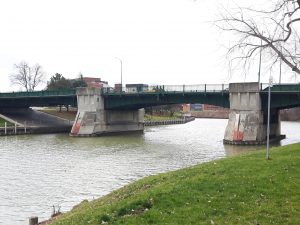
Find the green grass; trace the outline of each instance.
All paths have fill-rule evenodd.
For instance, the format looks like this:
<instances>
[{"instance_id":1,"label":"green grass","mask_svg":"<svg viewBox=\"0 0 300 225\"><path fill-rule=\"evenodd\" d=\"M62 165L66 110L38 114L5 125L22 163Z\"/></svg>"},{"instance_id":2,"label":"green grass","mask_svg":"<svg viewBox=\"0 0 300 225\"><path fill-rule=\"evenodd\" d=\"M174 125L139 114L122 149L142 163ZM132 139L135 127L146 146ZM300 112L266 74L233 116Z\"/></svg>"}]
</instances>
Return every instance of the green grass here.
<instances>
[{"instance_id":1,"label":"green grass","mask_svg":"<svg viewBox=\"0 0 300 225\"><path fill-rule=\"evenodd\" d=\"M0 127L4 127L5 125L5 121L7 124L7 126L13 126L14 124L5 120L6 119L0 118Z\"/></svg>"},{"instance_id":2,"label":"green grass","mask_svg":"<svg viewBox=\"0 0 300 225\"><path fill-rule=\"evenodd\" d=\"M148 177L133 183L97 200L90 202L86 201L68 213L61 216L54 224L74 225L119 224L134 224L138 225L149 224L176 224L180 225L209 224L239 224L243 225L288 224L295 225L300 223L300 143L271 149L271 160L265 160L265 152L261 151L240 156L219 160L172 172Z\"/></svg>"}]
</instances>

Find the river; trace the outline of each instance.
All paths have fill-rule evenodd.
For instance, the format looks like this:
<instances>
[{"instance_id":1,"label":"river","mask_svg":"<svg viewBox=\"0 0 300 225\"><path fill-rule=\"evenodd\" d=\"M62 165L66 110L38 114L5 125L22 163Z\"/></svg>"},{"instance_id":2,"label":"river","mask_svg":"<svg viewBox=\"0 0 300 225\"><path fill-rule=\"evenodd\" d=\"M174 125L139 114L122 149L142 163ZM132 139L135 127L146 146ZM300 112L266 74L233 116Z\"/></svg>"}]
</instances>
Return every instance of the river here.
<instances>
[{"instance_id":1,"label":"river","mask_svg":"<svg viewBox=\"0 0 300 225\"><path fill-rule=\"evenodd\" d=\"M252 151L260 147L224 146L222 142L227 120L215 119L198 119L187 124L152 127L146 127L144 134L136 134L100 137L94 138L78 138L70 137L66 134L34 135L0 137L0 225L27 225L29 216L39 216L40 220L51 217L52 206L61 207L61 211L68 211L75 205L86 199L91 200L104 195L131 182L146 176L181 168L247 151ZM287 135L287 139L281 141L281 145L300 142L300 122L282 122L282 133Z\"/></svg>"}]
</instances>

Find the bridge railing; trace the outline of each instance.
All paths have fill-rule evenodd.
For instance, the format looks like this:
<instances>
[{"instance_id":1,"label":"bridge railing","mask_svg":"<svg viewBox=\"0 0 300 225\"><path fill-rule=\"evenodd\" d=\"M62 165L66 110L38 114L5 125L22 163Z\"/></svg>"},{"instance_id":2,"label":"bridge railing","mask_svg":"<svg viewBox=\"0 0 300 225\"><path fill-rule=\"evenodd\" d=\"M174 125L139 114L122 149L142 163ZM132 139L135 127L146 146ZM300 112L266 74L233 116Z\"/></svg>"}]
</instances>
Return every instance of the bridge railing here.
<instances>
[{"instance_id":1,"label":"bridge railing","mask_svg":"<svg viewBox=\"0 0 300 225\"><path fill-rule=\"evenodd\" d=\"M32 97L53 96L63 96L76 95L76 90L74 89L63 89L59 90L40 91L24 92L14 92L0 93L0 98L8 98L25 97Z\"/></svg>"},{"instance_id":2,"label":"bridge railing","mask_svg":"<svg viewBox=\"0 0 300 225\"><path fill-rule=\"evenodd\" d=\"M174 93L195 92L228 92L229 86L229 84L200 84L198 85L158 85L130 87L123 87L122 90L118 89L109 88L105 88L102 90L104 94L120 94L120 93L124 94L145 93L159 93L170 92Z\"/></svg>"}]
</instances>

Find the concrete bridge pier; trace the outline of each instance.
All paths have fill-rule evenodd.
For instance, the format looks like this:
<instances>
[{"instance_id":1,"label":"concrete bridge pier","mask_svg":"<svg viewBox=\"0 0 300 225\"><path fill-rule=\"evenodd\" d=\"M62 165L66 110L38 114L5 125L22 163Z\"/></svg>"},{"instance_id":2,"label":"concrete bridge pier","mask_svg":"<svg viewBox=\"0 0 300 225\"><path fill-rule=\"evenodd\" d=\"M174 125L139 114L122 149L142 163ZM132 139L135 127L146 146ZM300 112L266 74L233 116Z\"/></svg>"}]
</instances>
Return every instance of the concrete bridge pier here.
<instances>
[{"instance_id":1,"label":"concrete bridge pier","mask_svg":"<svg viewBox=\"0 0 300 225\"><path fill-rule=\"evenodd\" d=\"M104 99L101 93L101 89L93 88L77 88L77 97L78 111L73 125L70 134L72 136L94 136L101 135L109 133L115 133L135 131L143 131L144 127L144 109L132 110L108 110L104 109Z\"/></svg>"},{"instance_id":2,"label":"concrete bridge pier","mask_svg":"<svg viewBox=\"0 0 300 225\"><path fill-rule=\"evenodd\" d=\"M267 109L264 110L262 107L262 102L260 94L260 87L259 83L231 83L229 86L230 109L229 118L224 137L224 144L242 144L246 145L263 144L266 142L267 136ZM270 139L274 140L283 138L280 133L281 131L280 126L279 111L276 109L271 109L270 124Z\"/></svg>"}]
</instances>

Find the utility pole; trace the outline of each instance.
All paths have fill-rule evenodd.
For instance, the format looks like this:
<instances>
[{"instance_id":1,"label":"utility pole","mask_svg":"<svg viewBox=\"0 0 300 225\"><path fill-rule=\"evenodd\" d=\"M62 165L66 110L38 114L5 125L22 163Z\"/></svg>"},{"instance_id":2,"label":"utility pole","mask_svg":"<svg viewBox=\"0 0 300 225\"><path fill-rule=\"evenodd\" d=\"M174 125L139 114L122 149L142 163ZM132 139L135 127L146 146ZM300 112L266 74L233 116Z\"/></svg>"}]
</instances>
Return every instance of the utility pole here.
<instances>
[{"instance_id":1,"label":"utility pole","mask_svg":"<svg viewBox=\"0 0 300 225\"><path fill-rule=\"evenodd\" d=\"M115 57L118 61L119 59L120 64L120 68L121 82L121 94L122 92L123 87L122 76L122 64L123 64L121 59L117 57Z\"/></svg>"},{"instance_id":2,"label":"utility pole","mask_svg":"<svg viewBox=\"0 0 300 225\"><path fill-rule=\"evenodd\" d=\"M268 96L268 108L267 125L267 148L266 159L269 160L270 158L269 148L270 146L269 147L270 137L269 139L270 133L270 111L271 95L271 88L273 81L272 77L271 75L269 79Z\"/></svg>"},{"instance_id":3,"label":"utility pole","mask_svg":"<svg viewBox=\"0 0 300 225\"><path fill-rule=\"evenodd\" d=\"M261 63L262 59L262 38L261 40L260 55L259 61L259 65L258 78L258 83L260 83L261 71L261 65L262 61Z\"/></svg>"}]
</instances>

